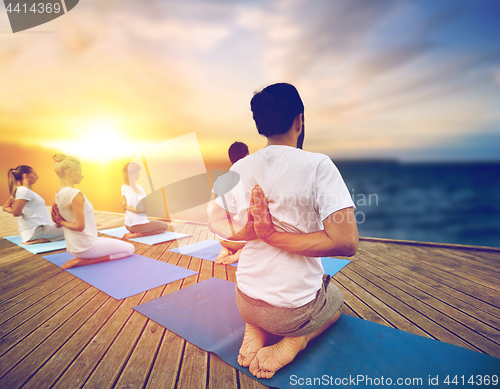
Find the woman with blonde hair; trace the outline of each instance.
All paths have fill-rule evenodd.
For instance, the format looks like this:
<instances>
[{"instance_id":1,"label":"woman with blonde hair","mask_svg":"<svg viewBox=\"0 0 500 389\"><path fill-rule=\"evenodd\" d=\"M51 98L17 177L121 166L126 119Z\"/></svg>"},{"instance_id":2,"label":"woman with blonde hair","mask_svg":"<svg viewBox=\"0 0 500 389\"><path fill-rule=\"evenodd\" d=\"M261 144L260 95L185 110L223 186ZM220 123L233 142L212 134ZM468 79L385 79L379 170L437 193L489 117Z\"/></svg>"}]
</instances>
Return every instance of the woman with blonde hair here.
<instances>
[{"instance_id":1,"label":"woman with blonde hair","mask_svg":"<svg viewBox=\"0 0 500 389\"><path fill-rule=\"evenodd\" d=\"M34 169L27 165L20 165L13 169L8 170L8 180L10 196L3 207L3 211L10 213L14 216L18 217L19 231L24 245L39 243L44 243L63 239L63 230L57 227L53 224L43 198L32 190L32 185L34 185L39 178Z\"/></svg>"},{"instance_id":2,"label":"woman with blonde hair","mask_svg":"<svg viewBox=\"0 0 500 389\"><path fill-rule=\"evenodd\" d=\"M151 235L159 234L165 232L168 227L166 223L155 220L149 220L145 213L145 202L146 194L143 188L137 183L140 173L140 167L137 163L131 162L125 165L122 171L124 178L124 183L121 188L122 201L121 202L122 208L126 211L125 218L125 226L129 232L124 235L121 239L128 239Z\"/></svg>"},{"instance_id":3,"label":"woman with blonde hair","mask_svg":"<svg viewBox=\"0 0 500 389\"><path fill-rule=\"evenodd\" d=\"M134 253L135 248L132 244L111 238L98 237L93 207L83 193L73 186L80 183L83 178L80 161L73 157L58 154L53 157L56 162L54 168L62 184L55 197L56 202L52 208L52 218L56 225L64 226L64 234L67 244L67 250L75 257L63 264L62 268L70 268L127 257Z\"/></svg>"}]
</instances>

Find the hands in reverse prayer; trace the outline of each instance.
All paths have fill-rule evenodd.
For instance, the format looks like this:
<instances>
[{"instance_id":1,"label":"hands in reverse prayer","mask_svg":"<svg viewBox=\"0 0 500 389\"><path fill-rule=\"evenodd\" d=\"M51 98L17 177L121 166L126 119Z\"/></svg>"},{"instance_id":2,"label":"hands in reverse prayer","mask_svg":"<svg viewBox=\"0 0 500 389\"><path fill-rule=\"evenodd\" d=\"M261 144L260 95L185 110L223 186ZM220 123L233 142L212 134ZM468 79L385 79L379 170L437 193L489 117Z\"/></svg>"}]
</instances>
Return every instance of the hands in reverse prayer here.
<instances>
[{"instance_id":1,"label":"hands in reverse prayer","mask_svg":"<svg viewBox=\"0 0 500 389\"><path fill-rule=\"evenodd\" d=\"M249 208L248 217L252 219L253 226L256 236L265 242L267 242L276 231L272 221L272 217L269 210L269 202L263 191L258 184L252 190Z\"/></svg>"}]
</instances>

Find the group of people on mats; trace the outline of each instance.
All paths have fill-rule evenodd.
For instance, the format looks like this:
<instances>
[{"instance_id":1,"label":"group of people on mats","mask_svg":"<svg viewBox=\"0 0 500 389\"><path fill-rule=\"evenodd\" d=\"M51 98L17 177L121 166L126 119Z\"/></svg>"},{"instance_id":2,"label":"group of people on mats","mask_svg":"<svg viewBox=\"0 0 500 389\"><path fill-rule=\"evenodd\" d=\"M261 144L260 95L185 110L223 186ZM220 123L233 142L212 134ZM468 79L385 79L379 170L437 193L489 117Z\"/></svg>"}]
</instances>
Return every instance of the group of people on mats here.
<instances>
[{"instance_id":1,"label":"group of people on mats","mask_svg":"<svg viewBox=\"0 0 500 389\"><path fill-rule=\"evenodd\" d=\"M280 369L291 362L310 340L322 333L340 318L343 302L342 293L324 272L321 263L321 256L353 256L358 250L358 234L354 213L354 205L342 177L330 158L325 155L302 150L305 132L304 121L304 106L296 88L290 84L280 83L268 86L253 96L250 105L258 132L267 138L267 146L250 155L240 142L235 142L241 159L232 159L231 180L238 178L236 184L227 185L228 190L218 194L209 208L209 229L216 234L223 248L216 261L225 264L238 261L235 294L239 312L246 324L244 336L237 360L258 378L270 378ZM9 171L10 198L2 209L19 217L19 228L24 244L60 239L64 231L68 251L76 257L64 264L66 268L129 256L134 252L134 245L120 240L98 237L92 206L82 192L74 187L83 179L80 162L74 158L59 154L54 156L56 172L62 184L52 208L52 222L42 198L30 189L38 178L34 169L23 165ZM166 231L165 223L148 220L141 211L140 200L146 195L137 182L140 168L131 162L124 169L125 183L122 188L122 205L126 212L125 221L128 231L124 239ZM282 337L277 343L269 344L270 333Z\"/></svg>"},{"instance_id":2,"label":"group of people on mats","mask_svg":"<svg viewBox=\"0 0 500 389\"><path fill-rule=\"evenodd\" d=\"M65 239L67 250L75 257L62 265L64 269L128 257L134 253L135 248L131 243L109 238L98 237L93 207L82 191L74 187L83 180L81 164L78 159L60 154L53 156L55 162L54 169L61 183L61 187L57 192L50 216L42 197L33 191L32 187L38 179L36 172L31 166L22 165L8 171L8 182L11 195L4 205L3 210L18 217L19 231L24 245L47 242ZM140 201L146 197L145 191L137 182L140 172L140 166L132 162L123 167L124 184L121 189L122 196L121 201L122 207L125 211L125 225L128 231L121 239L127 239L161 233L167 231L168 225L162 221L149 220L143 210L139 209Z\"/></svg>"}]
</instances>

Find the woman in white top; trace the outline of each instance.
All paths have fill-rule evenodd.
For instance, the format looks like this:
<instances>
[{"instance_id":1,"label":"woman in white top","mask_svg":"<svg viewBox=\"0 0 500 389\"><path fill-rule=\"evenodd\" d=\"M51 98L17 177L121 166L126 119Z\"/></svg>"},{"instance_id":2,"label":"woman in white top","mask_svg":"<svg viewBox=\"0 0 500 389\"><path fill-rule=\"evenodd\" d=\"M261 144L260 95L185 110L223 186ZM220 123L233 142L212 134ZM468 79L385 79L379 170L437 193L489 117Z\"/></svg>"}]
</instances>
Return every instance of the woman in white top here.
<instances>
[{"instance_id":1,"label":"woman in white top","mask_svg":"<svg viewBox=\"0 0 500 389\"><path fill-rule=\"evenodd\" d=\"M3 211L10 213L14 216L18 217L19 231L24 245L39 243L44 243L63 239L63 229L57 227L53 224L43 198L32 190L32 186L38 181L38 176L32 167L25 165L21 165L8 171L8 178L9 190L11 195L3 207Z\"/></svg>"},{"instance_id":2,"label":"woman in white top","mask_svg":"<svg viewBox=\"0 0 500 389\"><path fill-rule=\"evenodd\" d=\"M83 178L80 162L75 158L66 156L62 154L58 154L53 157L56 162L54 168L60 180L62 185L55 197L56 202L52 208L52 218L56 225L64 226L64 234L67 245L67 249L75 258L68 261L61 266L65 269L132 256L135 249L132 244L115 239L98 237L96 224L92 205L81 191L75 188L75 185L80 183Z\"/></svg>"},{"instance_id":3,"label":"woman in white top","mask_svg":"<svg viewBox=\"0 0 500 389\"><path fill-rule=\"evenodd\" d=\"M128 239L151 235L160 234L166 231L168 227L166 223L160 221L148 219L145 212L146 210L145 202L146 194L143 188L137 184L140 173L140 166L134 162L130 162L125 165L123 169L124 183L121 188L122 201L121 202L122 208L126 211L125 216L125 226L129 232L124 235L121 239Z\"/></svg>"},{"instance_id":4,"label":"woman in white top","mask_svg":"<svg viewBox=\"0 0 500 389\"><path fill-rule=\"evenodd\" d=\"M323 332L340 318L343 299L342 293L324 272L320 256L352 256L357 252L358 236L353 202L338 170L327 155L300 150L304 132L304 106L296 89L291 84L274 84L255 94L250 103L258 133L267 137L267 146L235 163L229 172L240 176L239 182L216 200L209 221L209 226L212 231L226 238L247 241L241 253L237 273L236 302L241 316L246 323L245 335L237 360L240 365L249 367L250 372L258 378L271 378L276 371L292 361L299 352L307 347L308 342ZM265 347L268 332L283 337L279 342ZM234 215L239 215L241 223L234 223Z\"/></svg>"}]
</instances>

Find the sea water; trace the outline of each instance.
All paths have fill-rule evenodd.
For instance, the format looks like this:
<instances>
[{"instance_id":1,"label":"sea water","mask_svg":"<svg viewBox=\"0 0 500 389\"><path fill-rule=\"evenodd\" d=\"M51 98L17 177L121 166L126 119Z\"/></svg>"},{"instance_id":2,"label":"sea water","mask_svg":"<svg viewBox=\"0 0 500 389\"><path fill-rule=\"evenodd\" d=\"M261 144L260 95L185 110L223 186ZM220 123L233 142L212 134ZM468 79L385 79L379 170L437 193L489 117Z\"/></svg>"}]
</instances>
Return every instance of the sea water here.
<instances>
[{"instance_id":1,"label":"sea water","mask_svg":"<svg viewBox=\"0 0 500 389\"><path fill-rule=\"evenodd\" d=\"M434 242L500 247L500 162L494 163L403 163L392 161L334 161L344 178L356 207L356 217L360 236Z\"/></svg>"}]
</instances>

